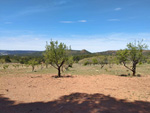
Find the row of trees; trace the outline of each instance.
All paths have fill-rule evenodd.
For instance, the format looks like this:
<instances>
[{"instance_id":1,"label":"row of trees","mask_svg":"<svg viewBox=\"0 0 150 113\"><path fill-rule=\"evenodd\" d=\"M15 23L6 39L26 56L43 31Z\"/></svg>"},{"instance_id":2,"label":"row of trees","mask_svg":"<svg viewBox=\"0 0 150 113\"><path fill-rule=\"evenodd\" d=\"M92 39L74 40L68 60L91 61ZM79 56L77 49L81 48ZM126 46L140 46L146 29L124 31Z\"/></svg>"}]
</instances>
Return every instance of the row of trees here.
<instances>
[{"instance_id":1,"label":"row of trees","mask_svg":"<svg viewBox=\"0 0 150 113\"><path fill-rule=\"evenodd\" d=\"M115 57L111 56L105 56L95 57L91 58L93 59L89 58L79 61L84 65L89 65L94 64L92 65L99 64L100 64L102 69L105 66L103 65L109 64L111 68L111 65L115 63L119 64L123 64L125 67L131 71L132 71L132 76L135 76L136 72L136 70L137 64L141 64L146 62L149 63L150 63L150 59L147 59L146 56L143 55L143 50L147 49L148 47L147 45L142 43L142 40L141 42L137 41L139 42L131 43L127 44L127 48L122 50L117 51L116 55ZM127 65L127 64L131 64L131 67Z\"/></svg>"},{"instance_id":2,"label":"row of trees","mask_svg":"<svg viewBox=\"0 0 150 113\"><path fill-rule=\"evenodd\" d=\"M101 56L103 55L99 56L88 58L83 59L79 61L79 64L83 64L84 66L89 65L101 65L101 69L106 65L108 64L110 68L111 68L113 64L118 64L118 61L115 56L105 56L107 55L103 56Z\"/></svg>"},{"instance_id":3,"label":"row of trees","mask_svg":"<svg viewBox=\"0 0 150 113\"><path fill-rule=\"evenodd\" d=\"M61 77L61 68L64 67L66 68L71 67L74 61L78 61L83 58L78 56L76 56L72 57L69 53L71 49L71 46L70 48L68 47L63 43L58 43L58 41L53 41L51 40L49 44L47 42L46 47L46 49L43 55L43 57L36 58L30 57L22 57L20 58L16 57L16 61L20 62L22 64L28 64L32 66L32 71L34 71L34 67L35 65L45 63L47 68L48 64L49 64L58 70L58 77ZM147 49L149 47L141 41L141 42L130 43L128 44L126 49L120 50L117 52L115 57L113 56L105 57L107 56L99 56L93 57L93 59L92 60L86 59L86 62L84 62L84 65L92 64L97 65L95 64L100 64L102 69L106 63L110 65L116 63L120 63L122 64L134 74L131 75L135 76L136 72L136 68L137 64L142 63L143 63L145 58L143 54L143 50ZM4 58L0 60L0 62L9 62L10 60L9 56L5 56ZM131 63L132 65L131 67L127 66L127 63ZM87 55L85 56L82 57L90 57L92 55ZM150 63L150 60L149 61Z\"/></svg>"},{"instance_id":4,"label":"row of trees","mask_svg":"<svg viewBox=\"0 0 150 113\"><path fill-rule=\"evenodd\" d=\"M120 63L121 63L134 74L131 75L135 76L136 72L136 68L137 64L142 63L143 63L144 59L145 58L143 54L143 50L147 49L148 47L145 43L144 45L142 40L141 42L137 41L139 42L131 43L127 44L127 48L122 50L119 50L116 55L118 57L116 57L119 62ZM48 43L46 46L45 57L49 62L52 66L58 70L58 74L59 78L61 76L60 69L68 59L67 52L69 51L68 47L64 44L62 43L58 44L58 42L51 41L49 46ZM95 58L92 60L93 64L97 64L100 63L102 68L106 63L107 65L108 61L107 57L102 57L100 58ZM127 62L128 64L129 62L133 65L131 67L127 66ZM109 60L109 62L113 62L115 60L113 59ZM87 61L85 65L86 65L91 62Z\"/></svg>"}]
</instances>

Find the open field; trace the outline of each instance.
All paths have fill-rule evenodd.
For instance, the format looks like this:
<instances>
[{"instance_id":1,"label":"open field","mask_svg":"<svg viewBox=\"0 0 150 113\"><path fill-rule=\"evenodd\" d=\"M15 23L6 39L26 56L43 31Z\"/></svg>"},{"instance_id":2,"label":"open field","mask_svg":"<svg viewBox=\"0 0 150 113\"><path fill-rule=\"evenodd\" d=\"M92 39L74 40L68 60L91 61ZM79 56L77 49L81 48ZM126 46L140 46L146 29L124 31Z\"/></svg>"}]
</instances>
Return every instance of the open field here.
<instances>
[{"instance_id":1,"label":"open field","mask_svg":"<svg viewBox=\"0 0 150 113\"><path fill-rule=\"evenodd\" d=\"M102 70L100 65L90 65L84 66L80 64L73 64L73 68L69 68L69 70L63 70L65 71L61 74L64 75L87 75L85 76L91 75L89 76L96 75L104 74L111 75L123 75L121 74L128 75L132 75L132 72L130 71L122 65L117 65L115 64L110 67L109 65L105 65L103 69L102 67ZM3 70L3 65L7 65L5 64L0 64L0 76L15 76L27 76L29 74L57 74L57 70L54 68L50 66L49 66L47 70L45 67L41 70L41 65L35 66L35 72L32 72L31 67L32 66L28 66L19 64L19 65L19 67L15 67L12 65L18 65L18 64L6 64L9 65L8 69ZM145 76L150 75L150 64L145 64L141 65L137 65L137 75Z\"/></svg>"},{"instance_id":2,"label":"open field","mask_svg":"<svg viewBox=\"0 0 150 113\"><path fill-rule=\"evenodd\" d=\"M115 65L110 69L108 65L101 69L99 65L91 66L83 66L78 64L74 64L73 67L63 73L64 77L60 78L53 77L57 74L57 70L51 67L41 70L41 67L36 67L36 72L31 72L31 67L19 66L19 68L13 67L13 64L8 64L10 65L8 69L3 70L1 65L0 70L0 113L122 113L150 113L150 65L146 64L137 66L137 74L139 74L143 77L126 77L116 76L114 75L129 74L131 71L127 71L126 68L120 65Z\"/></svg>"}]
</instances>

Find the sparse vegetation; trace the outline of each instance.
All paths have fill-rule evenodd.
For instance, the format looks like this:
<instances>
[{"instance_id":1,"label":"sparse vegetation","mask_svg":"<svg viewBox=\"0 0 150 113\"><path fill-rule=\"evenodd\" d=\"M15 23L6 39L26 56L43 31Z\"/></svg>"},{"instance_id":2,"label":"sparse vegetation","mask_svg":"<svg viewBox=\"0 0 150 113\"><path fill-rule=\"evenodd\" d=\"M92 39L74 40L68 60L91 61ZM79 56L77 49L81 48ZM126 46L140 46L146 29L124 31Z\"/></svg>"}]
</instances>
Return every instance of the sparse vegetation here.
<instances>
[{"instance_id":1,"label":"sparse vegetation","mask_svg":"<svg viewBox=\"0 0 150 113\"><path fill-rule=\"evenodd\" d=\"M142 43L142 42L135 43L131 43L127 44L127 49L121 50L117 52L117 55L115 51L102 52L102 54L98 53L97 54L93 53L93 54L85 50L79 51L75 51L69 50L69 54L68 51L68 47L64 44L62 43L58 44L58 42L51 41L49 45L47 43L46 48L46 49L44 53L40 52L44 55L36 56L14 56L12 55L8 56L8 55L4 56L0 56L0 65L1 63L0 69L5 69L5 72L8 67L9 67L8 72L13 66L13 69L20 69L26 67L24 68L30 69L30 65L32 67L32 71L36 70L35 69L41 73L42 73L42 70L45 74L45 66L48 70L49 69L48 64L52 65L54 68L58 70L58 74L59 78L61 75L61 71L64 73L78 74L80 75L84 74L89 75L106 74L121 75L125 75L129 76L131 75L135 76L135 75L137 71L137 75L144 74L148 75L149 73L148 71L143 68L145 66L149 66L150 62L150 56L149 51L143 50L147 48L147 45L143 44ZM85 72L81 71L83 67L83 69L89 68ZM122 66L126 66L127 70L123 69ZM73 67L74 68L69 69L69 67ZM76 66L80 67L79 70ZM73 63L75 63L75 66L73 66ZM48 71L46 71L50 73L52 72ZM138 68L142 67L143 69ZM131 70L132 74L130 72ZM54 72L56 71L51 71Z\"/></svg>"},{"instance_id":2,"label":"sparse vegetation","mask_svg":"<svg viewBox=\"0 0 150 113\"><path fill-rule=\"evenodd\" d=\"M50 42L49 46L47 42L46 47L46 49L44 55L45 53L44 57L45 56L47 60L48 58L49 63L55 68L58 70L58 77L61 77L61 68L65 63L68 59L67 50L68 52L68 47L63 43L58 44L58 41L54 42L55 41L50 41Z\"/></svg>"},{"instance_id":3,"label":"sparse vegetation","mask_svg":"<svg viewBox=\"0 0 150 113\"><path fill-rule=\"evenodd\" d=\"M123 65L119 64L120 65L115 64L114 63L112 68L109 67L109 65L105 65L105 67L101 69L101 65L88 65L84 66L80 64L76 63L74 63L71 69L70 67L68 71L67 69L61 73L63 74L61 75L79 75L83 76L84 75L88 76L97 75L104 75L102 74L109 75L117 75L115 76L125 75L129 76L132 75L132 72L125 68L124 67ZM9 64L8 68L4 70L3 67L3 65L8 65L8 64L0 64L0 76L7 75L16 75L16 72L19 76L23 75L27 75L31 73L34 74L52 74L54 75L58 73L57 69L56 69L51 66L50 65L47 69L46 67L41 70L41 67L37 65L34 66L34 70L36 70L36 73L34 73L30 70L32 70L32 66L26 64L26 65L22 67L21 64L17 64L19 65L19 68L15 68L13 65L15 64ZM140 65L138 63L137 68L137 74L141 75L142 76L146 76L150 75L150 64L146 64ZM15 65L17 65L16 63ZM131 66L130 64L129 66Z\"/></svg>"},{"instance_id":4,"label":"sparse vegetation","mask_svg":"<svg viewBox=\"0 0 150 113\"><path fill-rule=\"evenodd\" d=\"M3 65L3 69L7 69L9 66L10 65Z\"/></svg>"},{"instance_id":5,"label":"sparse vegetation","mask_svg":"<svg viewBox=\"0 0 150 113\"><path fill-rule=\"evenodd\" d=\"M38 61L35 59L31 59L33 60L28 61L28 64L32 66L32 73L34 71L35 67L35 65L38 65Z\"/></svg>"},{"instance_id":6,"label":"sparse vegetation","mask_svg":"<svg viewBox=\"0 0 150 113\"><path fill-rule=\"evenodd\" d=\"M142 63L144 57L143 52L144 49L147 49L147 45L146 44L142 44L142 40L140 43L139 41L137 45L136 41L135 43L131 43L127 44L127 49L121 50L117 52L117 57L120 63L123 63L124 66L131 71L132 71L133 74L131 75L135 76L136 72L136 68L138 63ZM131 69L128 65L127 67L127 63L131 63L132 64Z\"/></svg>"}]
</instances>

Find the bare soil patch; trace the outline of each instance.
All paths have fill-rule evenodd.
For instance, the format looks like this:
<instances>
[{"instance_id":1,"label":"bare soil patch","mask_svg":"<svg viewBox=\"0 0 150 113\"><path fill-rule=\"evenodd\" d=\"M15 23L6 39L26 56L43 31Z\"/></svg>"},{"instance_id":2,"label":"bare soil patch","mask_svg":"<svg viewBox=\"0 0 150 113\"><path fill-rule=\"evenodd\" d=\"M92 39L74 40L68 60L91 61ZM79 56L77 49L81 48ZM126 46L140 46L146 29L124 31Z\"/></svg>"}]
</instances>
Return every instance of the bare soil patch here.
<instances>
[{"instance_id":1,"label":"bare soil patch","mask_svg":"<svg viewBox=\"0 0 150 113\"><path fill-rule=\"evenodd\" d=\"M30 75L17 77L13 76L9 77L4 76L0 77L0 113L121 113L119 112L126 113L150 113L150 76L144 77L125 77L109 75L87 76L68 76L57 78L53 75L43 74L39 75L31 74Z\"/></svg>"}]
</instances>

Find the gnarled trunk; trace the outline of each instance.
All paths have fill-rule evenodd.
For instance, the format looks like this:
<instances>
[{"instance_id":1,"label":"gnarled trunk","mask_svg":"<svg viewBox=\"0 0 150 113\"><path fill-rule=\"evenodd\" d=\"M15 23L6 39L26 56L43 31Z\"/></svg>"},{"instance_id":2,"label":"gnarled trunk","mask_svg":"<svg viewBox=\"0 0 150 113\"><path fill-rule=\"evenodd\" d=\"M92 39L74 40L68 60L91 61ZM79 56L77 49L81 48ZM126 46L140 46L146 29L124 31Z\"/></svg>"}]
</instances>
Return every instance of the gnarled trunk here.
<instances>
[{"instance_id":1,"label":"gnarled trunk","mask_svg":"<svg viewBox=\"0 0 150 113\"><path fill-rule=\"evenodd\" d=\"M132 76L135 76L136 72L135 70L131 71L133 72Z\"/></svg>"},{"instance_id":2,"label":"gnarled trunk","mask_svg":"<svg viewBox=\"0 0 150 113\"><path fill-rule=\"evenodd\" d=\"M34 70L34 66L32 66L32 73Z\"/></svg>"},{"instance_id":3,"label":"gnarled trunk","mask_svg":"<svg viewBox=\"0 0 150 113\"><path fill-rule=\"evenodd\" d=\"M58 67L58 77L61 77L61 69L62 68Z\"/></svg>"},{"instance_id":4,"label":"gnarled trunk","mask_svg":"<svg viewBox=\"0 0 150 113\"><path fill-rule=\"evenodd\" d=\"M136 67L137 63L133 63L132 72L133 72L132 76L135 76L136 72Z\"/></svg>"}]
</instances>

